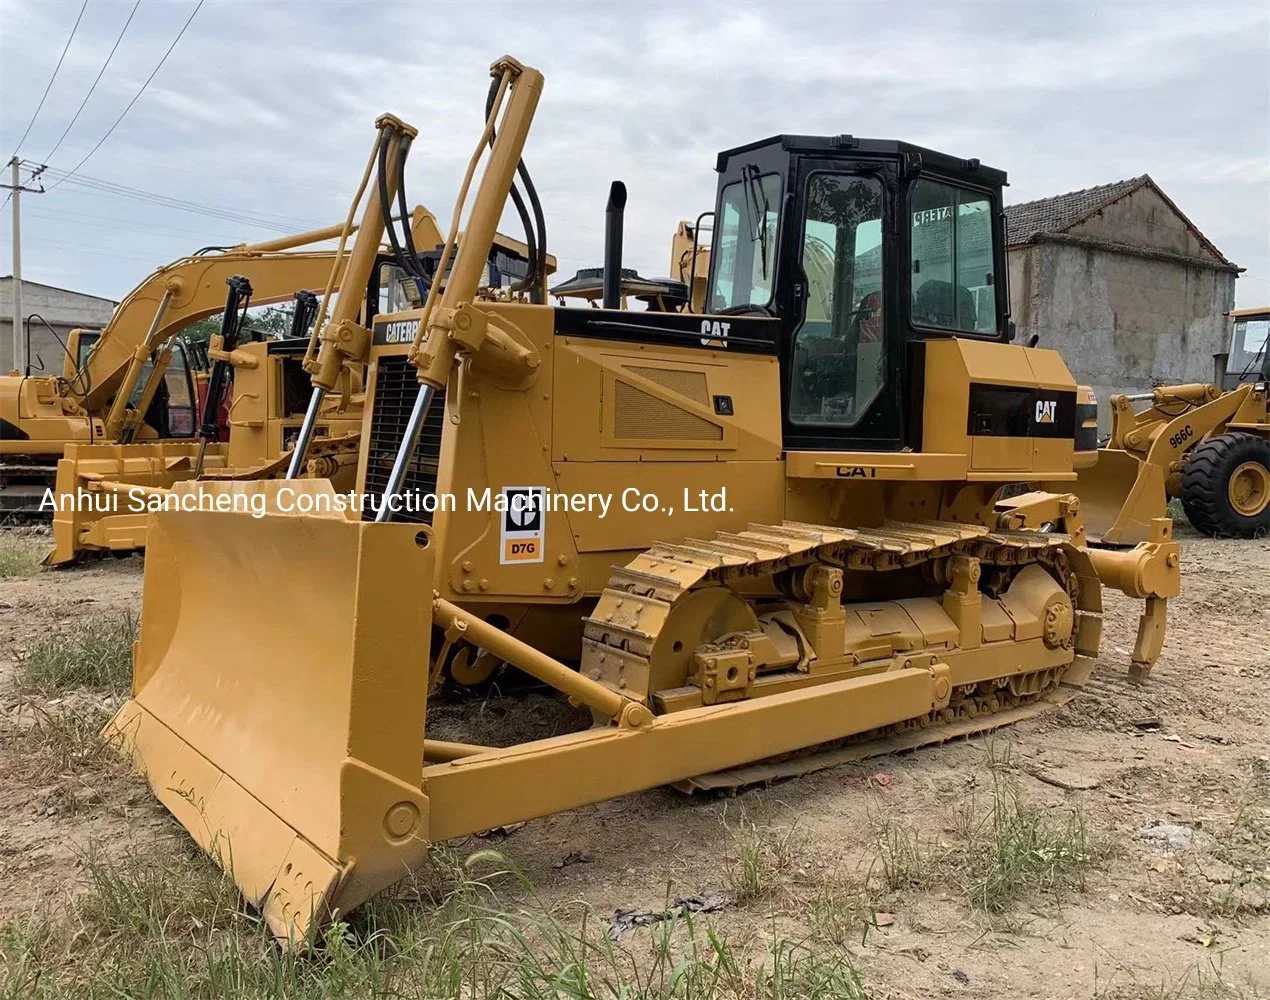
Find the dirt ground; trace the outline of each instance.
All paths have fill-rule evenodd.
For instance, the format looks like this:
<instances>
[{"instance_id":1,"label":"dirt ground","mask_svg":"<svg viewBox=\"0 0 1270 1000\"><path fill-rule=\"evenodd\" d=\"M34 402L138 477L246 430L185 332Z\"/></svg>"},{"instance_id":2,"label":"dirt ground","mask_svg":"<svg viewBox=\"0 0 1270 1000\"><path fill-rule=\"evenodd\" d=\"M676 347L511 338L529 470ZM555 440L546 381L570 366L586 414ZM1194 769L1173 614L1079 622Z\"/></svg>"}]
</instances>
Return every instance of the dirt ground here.
<instances>
[{"instance_id":1,"label":"dirt ground","mask_svg":"<svg viewBox=\"0 0 1270 1000\"><path fill-rule=\"evenodd\" d=\"M461 855L493 846L524 868L541 902L582 899L601 914L632 906L662 910L667 899L714 891L736 894L738 857L747 829L760 839L765 886L708 918L734 936L822 931L859 902L869 919L844 921L842 934L872 995L903 997L1201 997L1270 995L1270 666L1270 541L1208 541L1183 529L1184 594L1171 604L1166 649L1148 685L1132 688L1125 673L1139 606L1109 596L1101 661L1090 688L1066 707L998 734L834 769L729 799L693 798L663 789L600 804L452 846ZM969 906L955 878L878 879L880 838L899 836L935 850L953 839L967 804L986 801L1002 773L1047 817L1077 814L1107 849L1104 859L1062 894L1036 893L996 913ZM0 921L78 891L82 854L94 844L142 844L173 825L137 782L104 801L76 790L73 772L46 786L19 781L11 744L0 742ZM139 609L142 561L134 558L0 582L0 710L15 719L30 708L31 694L19 692L15 676L24 651L52 630L99 613ZM571 723L568 714L534 696L439 707L437 723L476 712L488 736L513 714L532 711L543 734ZM523 901L529 890L507 885L507 899Z\"/></svg>"}]
</instances>

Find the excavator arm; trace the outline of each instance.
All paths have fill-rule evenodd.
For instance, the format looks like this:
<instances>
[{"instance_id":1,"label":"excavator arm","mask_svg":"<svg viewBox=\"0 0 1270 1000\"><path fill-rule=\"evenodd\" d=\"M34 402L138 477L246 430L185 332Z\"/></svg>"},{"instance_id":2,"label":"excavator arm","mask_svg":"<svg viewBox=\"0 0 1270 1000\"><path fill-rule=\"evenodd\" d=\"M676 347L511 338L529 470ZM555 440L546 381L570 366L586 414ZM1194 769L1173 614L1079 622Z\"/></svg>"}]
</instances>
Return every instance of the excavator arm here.
<instances>
[{"instance_id":1,"label":"excavator arm","mask_svg":"<svg viewBox=\"0 0 1270 1000\"><path fill-rule=\"evenodd\" d=\"M127 401L134 390L147 360L182 328L224 310L227 279L241 275L250 279L253 289L253 306L289 301L298 289L325 286L334 256L331 252L260 252L246 246L213 256L183 258L156 271L123 300L100 336L76 379L67 387L70 400L87 410L98 412L117 400ZM113 439L123 423L124 405L116 405L111 407L106 433Z\"/></svg>"}]
</instances>

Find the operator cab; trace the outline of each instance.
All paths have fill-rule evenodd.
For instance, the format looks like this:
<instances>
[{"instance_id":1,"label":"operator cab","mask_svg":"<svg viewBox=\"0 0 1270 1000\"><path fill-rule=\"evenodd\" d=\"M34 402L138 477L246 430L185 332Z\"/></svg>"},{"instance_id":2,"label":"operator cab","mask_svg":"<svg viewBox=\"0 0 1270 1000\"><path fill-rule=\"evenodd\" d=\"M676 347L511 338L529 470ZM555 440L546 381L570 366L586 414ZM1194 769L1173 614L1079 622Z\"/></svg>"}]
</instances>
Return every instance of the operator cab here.
<instances>
[{"instance_id":1,"label":"operator cab","mask_svg":"<svg viewBox=\"0 0 1270 1000\"><path fill-rule=\"evenodd\" d=\"M769 316L780 320L779 349L782 377L783 437L786 449L897 450L911 444L911 392L920 392L922 342L937 337L970 337L1003 342L1010 339L1002 198L1006 174L978 163L892 140L780 135L719 153L714 241L705 312L712 315Z\"/></svg>"},{"instance_id":2,"label":"operator cab","mask_svg":"<svg viewBox=\"0 0 1270 1000\"><path fill-rule=\"evenodd\" d=\"M1270 308L1261 308L1236 311L1230 314L1233 328L1226 368L1220 388L1226 391L1235 389L1245 382L1270 382L1270 352L1267 348L1270 341Z\"/></svg>"}]
</instances>

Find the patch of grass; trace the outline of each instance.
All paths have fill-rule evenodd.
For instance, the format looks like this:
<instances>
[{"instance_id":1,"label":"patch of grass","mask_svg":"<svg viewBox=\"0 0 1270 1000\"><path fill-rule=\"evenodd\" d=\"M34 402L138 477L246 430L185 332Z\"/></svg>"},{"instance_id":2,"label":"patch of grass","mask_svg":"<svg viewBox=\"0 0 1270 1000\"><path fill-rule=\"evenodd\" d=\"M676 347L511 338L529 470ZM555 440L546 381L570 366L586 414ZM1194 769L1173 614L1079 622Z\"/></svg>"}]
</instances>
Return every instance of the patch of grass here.
<instances>
[{"instance_id":1,"label":"patch of grass","mask_svg":"<svg viewBox=\"0 0 1270 1000\"><path fill-rule=\"evenodd\" d=\"M949 885L960 891L972 908L999 915L1018 900L1035 893L1057 894L1083 888L1086 873L1110 856L1111 843L1092 832L1080 807L1072 806L1058 818L1025 801L999 759L993 764L991 796L986 808L973 798L954 810L951 826L956 842L946 846L934 838L927 839L910 826L891 820L883 822L877 835L876 854L871 872L888 890Z\"/></svg>"},{"instance_id":2,"label":"patch of grass","mask_svg":"<svg viewBox=\"0 0 1270 1000\"><path fill-rule=\"evenodd\" d=\"M1084 889L1086 872L1108 856L1109 845L1091 832L1081 809L1072 806L1057 820L1023 799L1016 785L998 777L993 784L991 803L979 823L971 827L969 841L953 857L965 871L965 893L972 906L990 912L1001 912L1018 899L1033 893L1058 893L1071 889Z\"/></svg>"},{"instance_id":3,"label":"patch of grass","mask_svg":"<svg viewBox=\"0 0 1270 1000\"><path fill-rule=\"evenodd\" d=\"M0 720L0 744L4 749L11 777L30 784L46 783L68 775L85 780L107 773L123 773L125 765L100 734L111 714L98 706L54 710L32 701L22 705L16 718Z\"/></svg>"},{"instance_id":4,"label":"patch of grass","mask_svg":"<svg viewBox=\"0 0 1270 1000\"><path fill-rule=\"evenodd\" d=\"M738 903L746 903L762 898L771 892L781 874L792 868L795 827L779 827L749 817L743 809L739 821L734 825L730 824L725 813L721 822L732 838L735 853L729 860L728 870L730 886Z\"/></svg>"},{"instance_id":5,"label":"patch of grass","mask_svg":"<svg viewBox=\"0 0 1270 1000\"><path fill-rule=\"evenodd\" d=\"M47 541L37 537L5 531L0 533L0 579L12 579L34 575L40 571L49 546Z\"/></svg>"},{"instance_id":6,"label":"patch of grass","mask_svg":"<svg viewBox=\"0 0 1270 1000\"><path fill-rule=\"evenodd\" d=\"M142 998L177 1000L226 996L296 1000L375 997L409 1000L759 1000L867 1000L868 993L847 952L775 936L770 942L736 941L686 915L613 943L595 914L579 904L552 910L534 898L533 908L509 911L502 907L490 880L508 872L477 879L472 862L459 871L455 886L435 905L419 905L399 896L333 926L308 954L279 951L261 924L237 904L237 896L208 860L170 846L155 854L115 861L102 854L89 861L89 889L56 922L26 921L0 927L0 966L8 971L0 996L36 1000Z\"/></svg>"},{"instance_id":7,"label":"patch of grass","mask_svg":"<svg viewBox=\"0 0 1270 1000\"><path fill-rule=\"evenodd\" d=\"M1117 982L1114 974L1106 983L1101 982L1096 969L1094 1000L1253 1000L1260 995L1252 985L1246 989L1226 979L1223 973L1221 957L1217 957L1190 966L1180 977L1166 974L1148 982L1132 976L1129 982Z\"/></svg>"},{"instance_id":8,"label":"patch of grass","mask_svg":"<svg viewBox=\"0 0 1270 1000\"><path fill-rule=\"evenodd\" d=\"M889 819L883 825L878 837L877 848L877 869L886 888L892 890L922 886L931 880L932 873L940 861L938 844L924 840L919 832L908 826Z\"/></svg>"},{"instance_id":9,"label":"patch of grass","mask_svg":"<svg viewBox=\"0 0 1270 1000\"><path fill-rule=\"evenodd\" d=\"M46 694L82 687L102 689L121 694L128 690L131 674L131 651L138 634L138 618L129 612L97 615L60 630L34 644L27 653L23 666L22 680L26 686Z\"/></svg>"},{"instance_id":10,"label":"patch of grass","mask_svg":"<svg viewBox=\"0 0 1270 1000\"><path fill-rule=\"evenodd\" d=\"M877 926L875 909L864 893L827 882L820 885L809 907L809 921L813 938L841 948L857 940L863 943L870 928Z\"/></svg>"},{"instance_id":11,"label":"patch of grass","mask_svg":"<svg viewBox=\"0 0 1270 1000\"><path fill-rule=\"evenodd\" d=\"M114 859L98 849L90 851L82 860L90 888L76 901L76 917L93 934L110 940L114 947L143 947L148 940L189 938L196 933L212 932L232 926L241 904L238 888L210 861L193 853L193 845L182 841L182 847L166 842L142 852L129 851Z\"/></svg>"},{"instance_id":12,"label":"patch of grass","mask_svg":"<svg viewBox=\"0 0 1270 1000\"><path fill-rule=\"evenodd\" d=\"M1227 829L1217 831L1217 844L1212 853L1220 861L1231 867L1230 881L1208 904L1211 915L1233 918L1249 913L1270 913L1270 806L1254 781L1241 795L1237 812Z\"/></svg>"}]
</instances>

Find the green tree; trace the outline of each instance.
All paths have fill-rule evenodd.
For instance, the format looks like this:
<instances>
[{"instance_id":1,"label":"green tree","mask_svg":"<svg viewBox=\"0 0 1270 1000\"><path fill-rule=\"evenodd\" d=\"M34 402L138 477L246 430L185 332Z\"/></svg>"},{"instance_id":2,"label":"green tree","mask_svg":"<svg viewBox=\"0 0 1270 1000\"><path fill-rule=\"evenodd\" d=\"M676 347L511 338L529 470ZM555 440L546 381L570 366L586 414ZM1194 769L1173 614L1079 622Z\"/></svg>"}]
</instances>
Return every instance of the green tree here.
<instances>
[{"instance_id":1,"label":"green tree","mask_svg":"<svg viewBox=\"0 0 1270 1000\"><path fill-rule=\"evenodd\" d=\"M248 332L257 332L267 339L275 339L286 337L290 332L294 310L293 306L262 306L248 309L243 335L246 339ZM205 318L189 325L181 333L186 340L205 343L214 335L220 332L223 312Z\"/></svg>"}]
</instances>

